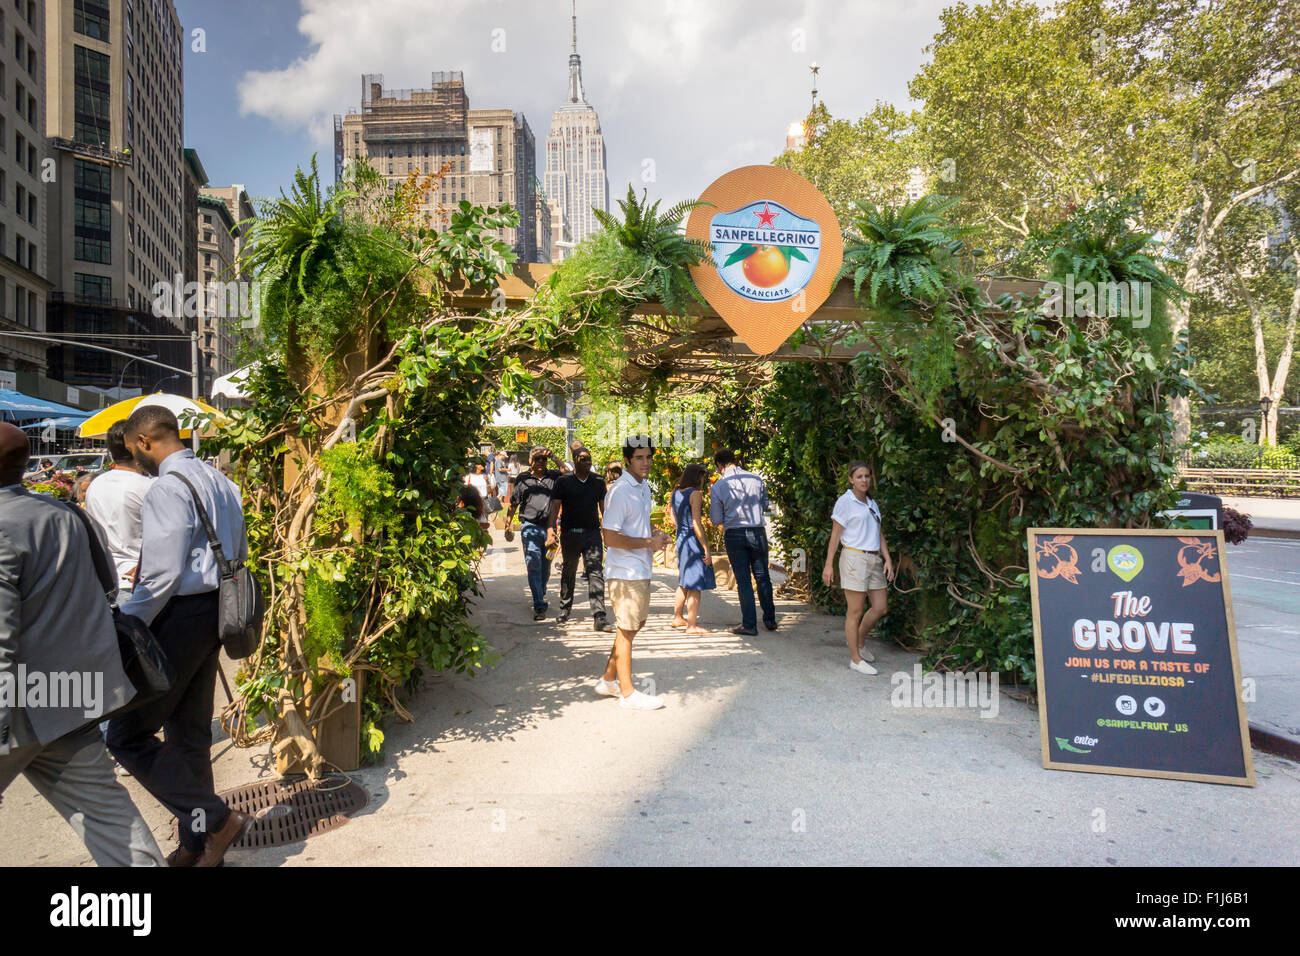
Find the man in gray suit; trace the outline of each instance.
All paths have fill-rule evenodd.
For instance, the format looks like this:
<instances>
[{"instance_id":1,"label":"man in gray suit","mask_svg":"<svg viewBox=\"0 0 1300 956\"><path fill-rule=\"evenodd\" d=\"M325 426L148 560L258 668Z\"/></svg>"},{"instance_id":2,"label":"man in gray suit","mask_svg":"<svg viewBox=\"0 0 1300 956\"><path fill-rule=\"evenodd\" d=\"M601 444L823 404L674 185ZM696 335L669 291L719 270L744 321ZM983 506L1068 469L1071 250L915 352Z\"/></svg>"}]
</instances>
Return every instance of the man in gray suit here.
<instances>
[{"instance_id":1,"label":"man in gray suit","mask_svg":"<svg viewBox=\"0 0 1300 956\"><path fill-rule=\"evenodd\" d=\"M0 422L0 794L21 773L71 825L99 865L163 866L156 842L124 787L118 782L96 722L103 714L127 703L136 692L124 673L111 613L95 569L85 527L67 507L45 496L29 494L20 483L29 452L26 434L12 425Z\"/></svg>"}]
</instances>

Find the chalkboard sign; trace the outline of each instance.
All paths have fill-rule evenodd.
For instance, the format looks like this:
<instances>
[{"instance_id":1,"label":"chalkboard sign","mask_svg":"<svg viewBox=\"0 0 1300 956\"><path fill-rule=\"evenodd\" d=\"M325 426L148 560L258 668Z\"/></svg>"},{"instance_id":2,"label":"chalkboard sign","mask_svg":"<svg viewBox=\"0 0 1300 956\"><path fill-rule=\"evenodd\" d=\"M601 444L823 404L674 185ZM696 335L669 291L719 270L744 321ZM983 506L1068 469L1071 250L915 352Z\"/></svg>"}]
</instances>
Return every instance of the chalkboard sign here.
<instances>
[{"instance_id":1,"label":"chalkboard sign","mask_svg":"<svg viewBox=\"0 0 1300 956\"><path fill-rule=\"evenodd\" d=\"M1034 623L1042 761L1045 768L1173 778L1254 786L1248 726L1240 693L1241 679L1222 531L1156 530L1031 529L1028 533L1029 566Z\"/></svg>"}]
</instances>

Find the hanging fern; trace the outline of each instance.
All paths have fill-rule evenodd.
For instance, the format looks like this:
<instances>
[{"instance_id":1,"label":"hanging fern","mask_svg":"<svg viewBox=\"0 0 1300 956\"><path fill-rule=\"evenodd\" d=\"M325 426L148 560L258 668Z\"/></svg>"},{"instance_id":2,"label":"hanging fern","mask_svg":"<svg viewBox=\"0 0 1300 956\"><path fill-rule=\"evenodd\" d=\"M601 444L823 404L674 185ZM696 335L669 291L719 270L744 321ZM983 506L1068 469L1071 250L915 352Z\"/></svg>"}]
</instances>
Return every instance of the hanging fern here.
<instances>
[{"instance_id":1,"label":"hanging fern","mask_svg":"<svg viewBox=\"0 0 1300 956\"><path fill-rule=\"evenodd\" d=\"M861 298L864 284L868 287L867 301L876 306L899 306L908 300L932 304L941 299L955 275L953 260L963 244L962 237L969 231L947 225L945 217L957 200L928 195L900 207L879 207L867 200L855 202L857 212L846 231L843 264L835 281L845 276L853 276L855 297Z\"/></svg>"},{"instance_id":2,"label":"hanging fern","mask_svg":"<svg viewBox=\"0 0 1300 956\"><path fill-rule=\"evenodd\" d=\"M1030 249L1046 259L1049 280L1064 284L1072 277L1075 289L1089 282L1097 293L1092 315L1114 320L1116 327L1143 341L1159 359L1167 356L1172 339L1167 316L1168 300L1184 297L1186 293L1170 277L1166 267L1177 264L1153 255L1154 235L1136 230L1133 224L1140 217L1141 194L1118 196L1104 193L1055 227L1031 240ZM1127 315L1113 315L1114 301L1101 301L1101 288L1115 289L1122 309L1126 306Z\"/></svg>"},{"instance_id":3,"label":"hanging fern","mask_svg":"<svg viewBox=\"0 0 1300 956\"><path fill-rule=\"evenodd\" d=\"M644 260L649 272L645 287L671 313L678 312L691 301L704 302L691 280L686 269L710 258L711 250L707 243L686 238L680 230L683 219L692 210L703 203L698 199L679 202L662 214L658 213L659 200L647 204L645 192L641 201L637 200L633 187L629 185L627 199L617 201L624 217L621 222L605 210L593 209L593 213L604 229L613 235L624 248Z\"/></svg>"}]
</instances>

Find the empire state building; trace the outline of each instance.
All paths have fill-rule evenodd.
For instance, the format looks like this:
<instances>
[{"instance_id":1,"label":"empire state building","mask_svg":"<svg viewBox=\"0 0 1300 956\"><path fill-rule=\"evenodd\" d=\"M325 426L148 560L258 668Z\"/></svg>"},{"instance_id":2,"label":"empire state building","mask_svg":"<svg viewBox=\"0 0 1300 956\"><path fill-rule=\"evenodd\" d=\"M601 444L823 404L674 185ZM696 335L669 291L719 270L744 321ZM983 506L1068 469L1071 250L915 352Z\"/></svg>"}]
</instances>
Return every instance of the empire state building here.
<instances>
[{"instance_id":1,"label":"empire state building","mask_svg":"<svg viewBox=\"0 0 1300 956\"><path fill-rule=\"evenodd\" d=\"M576 243L600 228L591 211L592 207L608 211L609 201L605 146L597 112L586 100L581 77L581 59L577 51L576 0L573 0L572 31L572 50L569 59L568 101L554 111L546 144L544 191L551 207L562 211L572 242ZM560 233L553 232L554 240L562 239Z\"/></svg>"}]
</instances>

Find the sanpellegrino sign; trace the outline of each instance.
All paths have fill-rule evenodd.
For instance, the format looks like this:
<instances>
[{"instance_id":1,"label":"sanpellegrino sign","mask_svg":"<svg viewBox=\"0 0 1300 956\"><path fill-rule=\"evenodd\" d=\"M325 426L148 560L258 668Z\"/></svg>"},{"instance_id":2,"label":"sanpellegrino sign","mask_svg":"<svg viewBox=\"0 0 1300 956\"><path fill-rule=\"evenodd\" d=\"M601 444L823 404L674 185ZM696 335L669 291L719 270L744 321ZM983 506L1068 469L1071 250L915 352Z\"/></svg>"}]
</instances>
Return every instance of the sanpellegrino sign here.
<instances>
[{"instance_id":1,"label":"sanpellegrino sign","mask_svg":"<svg viewBox=\"0 0 1300 956\"><path fill-rule=\"evenodd\" d=\"M737 210L716 215L710 225L710 242L716 267L724 282L737 294L754 301L778 301L792 297L804 289L815 272L821 248L821 229L816 221L799 216L779 202L766 199L749 204Z\"/></svg>"},{"instance_id":2,"label":"sanpellegrino sign","mask_svg":"<svg viewBox=\"0 0 1300 956\"><path fill-rule=\"evenodd\" d=\"M757 354L771 354L826 301L842 261L842 239L839 224L827 201L811 184L792 171L770 166L749 166L724 174L701 195L702 204L693 210L687 225L687 236L709 243L713 257L691 269L693 280L713 308L736 332L738 337Z\"/></svg>"}]
</instances>

